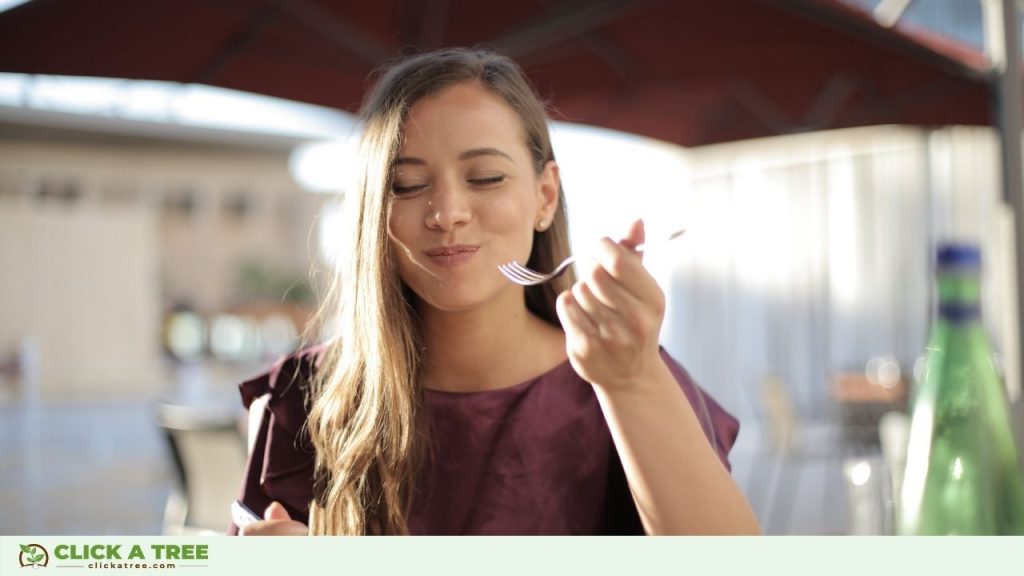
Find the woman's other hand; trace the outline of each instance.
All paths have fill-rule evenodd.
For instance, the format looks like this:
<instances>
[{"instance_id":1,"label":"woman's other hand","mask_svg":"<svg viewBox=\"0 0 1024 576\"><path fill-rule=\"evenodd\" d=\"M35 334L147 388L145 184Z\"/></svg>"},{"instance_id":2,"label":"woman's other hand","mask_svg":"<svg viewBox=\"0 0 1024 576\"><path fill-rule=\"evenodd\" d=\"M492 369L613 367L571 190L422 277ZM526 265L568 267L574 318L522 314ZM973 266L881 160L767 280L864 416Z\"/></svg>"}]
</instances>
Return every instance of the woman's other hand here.
<instances>
[{"instance_id":1,"label":"woman's other hand","mask_svg":"<svg viewBox=\"0 0 1024 576\"><path fill-rule=\"evenodd\" d=\"M300 522L293 520L283 506L277 502L272 502L266 509L263 520L246 525L239 530L239 535L244 536L308 536L308 527Z\"/></svg>"},{"instance_id":2,"label":"woman's other hand","mask_svg":"<svg viewBox=\"0 0 1024 576\"><path fill-rule=\"evenodd\" d=\"M560 295L557 301L557 310L566 333L567 353L576 371L586 380L609 391L629 389L650 380L662 365L659 350L659 334L665 311L665 296L655 280L642 264L642 253L634 250L645 238L643 222L639 220L632 224L626 237L617 243L607 238L602 239L596 258L597 262L589 272L583 271L575 284Z\"/></svg>"}]
</instances>

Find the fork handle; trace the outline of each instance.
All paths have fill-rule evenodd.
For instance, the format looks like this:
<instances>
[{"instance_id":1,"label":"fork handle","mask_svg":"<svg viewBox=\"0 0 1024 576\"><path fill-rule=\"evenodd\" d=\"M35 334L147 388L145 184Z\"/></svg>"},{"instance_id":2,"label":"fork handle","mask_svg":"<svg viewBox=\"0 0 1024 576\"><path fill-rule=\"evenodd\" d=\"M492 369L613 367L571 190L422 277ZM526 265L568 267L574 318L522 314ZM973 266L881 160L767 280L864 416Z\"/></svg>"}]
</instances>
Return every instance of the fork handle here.
<instances>
[{"instance_id":1,"label":"fork handle","mask_svg":"<svg viewBox=\"0 0 1024 576\"><path fill-rule=\"evenodd\" d=\"M650 242L645 241L633 247L633 250L637 252L643 252L647 244L665 244L683 235L686 231L686 229L678 229L670 234L669 237L656 239ZM617 241L621 243L621 240Z\"/></svg>"}]
</instances>

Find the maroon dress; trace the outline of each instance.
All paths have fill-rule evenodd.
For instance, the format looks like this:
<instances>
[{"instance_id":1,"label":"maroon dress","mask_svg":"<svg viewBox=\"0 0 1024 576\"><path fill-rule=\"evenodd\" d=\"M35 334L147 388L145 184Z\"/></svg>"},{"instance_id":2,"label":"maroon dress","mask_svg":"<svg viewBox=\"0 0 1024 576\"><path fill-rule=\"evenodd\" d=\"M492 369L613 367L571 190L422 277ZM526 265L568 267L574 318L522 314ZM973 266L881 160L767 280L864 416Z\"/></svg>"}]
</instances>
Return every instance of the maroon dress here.
<instances>
[{"instance_id":1,"label":"maroon dress","mask_svg":"<svg viewBox=\"0 0 1024 576\"><path fill-rule=\"evenodd\" d=\"M513 386L489 391L460 393L425 390L425 404L432 422L433 457L419 480L408 524L411 534L643 534L643 530L607 425L592 386L582 379L567 361L544 374ZM252 509L261 512L273 501L281 502L293 518L306 523L313 494L314 453L303 427L307 414L304 393L325 348L320 346L280 360L271 370L239 385L244 405L269 392L270 397L246 471L240 499ZM727 468L727 456L738 435L739 423L696 385L683 368L662 349L661 354L696 413L706 435ZM228 532L238 533L233 524Z\"/></svg>"}]
</instances>

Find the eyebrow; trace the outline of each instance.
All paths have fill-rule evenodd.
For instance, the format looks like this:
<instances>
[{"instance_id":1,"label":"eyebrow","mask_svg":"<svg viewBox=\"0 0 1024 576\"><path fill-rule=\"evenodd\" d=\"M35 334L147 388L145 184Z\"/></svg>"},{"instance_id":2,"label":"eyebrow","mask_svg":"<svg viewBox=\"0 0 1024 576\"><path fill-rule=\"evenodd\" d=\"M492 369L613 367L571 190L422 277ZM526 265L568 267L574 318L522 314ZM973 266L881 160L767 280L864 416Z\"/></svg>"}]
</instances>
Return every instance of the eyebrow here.
<instances>
[{"instance_id":1,"label":"eyebrow","mask_svg":"<svg viewBox=\"0 0 1024 576\"><path fill-rule=\"evenodd\" d=\"M502 157L514 163L513 158L508 154L498 149L490 147L482 147L468 150L458 154L457 160L462 161L484 156L493 156ZM392 166L407 165L425 165L426 163L423 159L415 157L397 157Z\"/></svg>"}]
</instances>

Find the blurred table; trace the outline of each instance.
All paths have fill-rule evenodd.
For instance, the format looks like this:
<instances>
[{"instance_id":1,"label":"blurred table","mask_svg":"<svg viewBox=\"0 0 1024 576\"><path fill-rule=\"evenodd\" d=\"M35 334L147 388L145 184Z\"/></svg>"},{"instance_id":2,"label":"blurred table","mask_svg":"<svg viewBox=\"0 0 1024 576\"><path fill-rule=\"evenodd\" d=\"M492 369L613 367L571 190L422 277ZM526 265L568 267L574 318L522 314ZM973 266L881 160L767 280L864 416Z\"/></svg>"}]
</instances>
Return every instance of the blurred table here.
<instances>
[{"instance_id":1,"label":"blurred table","mask_svg":"<svg viewBox=\"0 0 1024 576\"><path fill-rule=\"evenodd\" d=\"M906 411L908 386L904 380L900 379L888 385L884 385L873 382L861 373L841 373L834 378L830 391L831 396L838 406L844 441L848 448L858 452L873 452L880 449L880 443L878 435L878 425L881 418L888 411Z\"/></svg>"}]
</instances>

